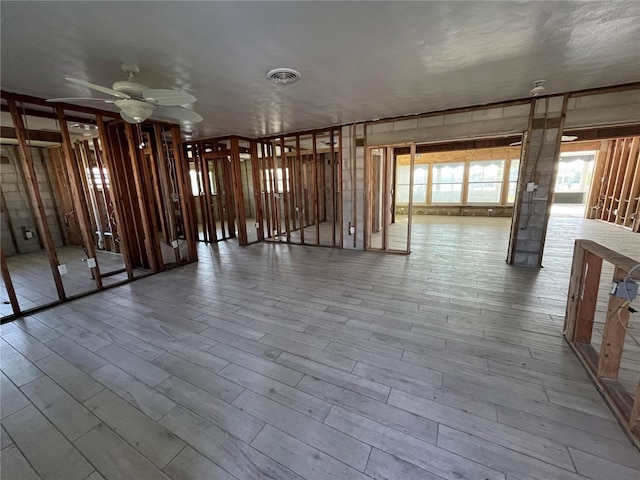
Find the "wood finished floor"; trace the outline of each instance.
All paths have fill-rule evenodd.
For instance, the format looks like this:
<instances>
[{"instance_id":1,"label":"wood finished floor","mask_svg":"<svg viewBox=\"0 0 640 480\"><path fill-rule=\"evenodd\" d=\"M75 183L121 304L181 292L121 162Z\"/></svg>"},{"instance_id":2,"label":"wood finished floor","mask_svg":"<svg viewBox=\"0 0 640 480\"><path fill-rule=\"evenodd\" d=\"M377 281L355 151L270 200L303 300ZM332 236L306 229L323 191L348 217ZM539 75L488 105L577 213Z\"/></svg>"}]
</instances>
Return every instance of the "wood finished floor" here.
<instances>
[{"instance_id":1,"label":"wood finished floor","mask_svg":"<svg viewBox=\"0 0 640 480\"><path fill-rule=\"evenodd\" d=\"M4 325L1 330L1 479L254 479L381 479L638 480L640 473L640 454L629 442L560 335L574 236L592 237L637 258L640 254L638 235L597 222L573 218L551 219L544 270L511 268L504 263L509 220L433 218L414 230L412 256L271 244L240 248L231 243L200 247L200 262L68 303ZM628 354L637 359L640 353L632 349Z\"/></svg>"}]
</instances>

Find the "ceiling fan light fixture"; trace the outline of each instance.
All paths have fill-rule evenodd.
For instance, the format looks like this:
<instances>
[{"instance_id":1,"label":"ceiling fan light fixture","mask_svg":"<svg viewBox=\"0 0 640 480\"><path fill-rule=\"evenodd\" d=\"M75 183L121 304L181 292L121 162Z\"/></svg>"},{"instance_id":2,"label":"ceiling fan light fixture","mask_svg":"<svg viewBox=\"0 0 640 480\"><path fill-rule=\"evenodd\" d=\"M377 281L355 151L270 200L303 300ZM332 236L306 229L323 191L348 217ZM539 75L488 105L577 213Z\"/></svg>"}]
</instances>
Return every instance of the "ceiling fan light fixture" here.
<instances>
[{"instance_id":1,"label":"ceiling fan light fixture","mask_svg":"<svg viewBox=\"0 0 640 480\"><path fill-rule=\"evenodd\" d=\"M141 123L150 117L153 111L153 106L150 104L143 101L132 99L124 99L115 101L115 105L128 117L134 120L135 123Z\"/></svg>"}]
</instances>

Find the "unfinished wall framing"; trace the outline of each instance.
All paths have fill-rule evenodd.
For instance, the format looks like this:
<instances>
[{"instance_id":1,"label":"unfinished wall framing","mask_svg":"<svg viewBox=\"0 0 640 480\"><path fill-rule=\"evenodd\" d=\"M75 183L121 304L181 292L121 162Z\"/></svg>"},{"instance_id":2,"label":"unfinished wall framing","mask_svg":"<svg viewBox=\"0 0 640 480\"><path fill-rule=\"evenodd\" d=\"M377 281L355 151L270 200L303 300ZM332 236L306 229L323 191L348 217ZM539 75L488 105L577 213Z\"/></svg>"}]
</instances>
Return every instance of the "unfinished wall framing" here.
<instances>
[{"instance_id":1,"label":"unfinished wall framing","mask_svg":"<svg viewBox=\"0 0 640 480\"><path fill-rule=\"evenodd\" d=\"M600 220L624 227L636 232L640 232L640 137L635 136L609 140L600 155L596 169L599 182L594 183L588 205L588 217Z\"/></svg>"},{"instance_id":2,"label":"unfinished wall framing","mask_svg":"<svg viewBox=\"0 0 640 480\"><path fill-rule=\"evenodd\" d=\"M185 195L189 188L179 129L154 121L136 127L113 117L113 113L62 104L53 108L40 99L2 92L3 125L10 123L12 127L3 126L2 155L2 294L6 299L1 312L3 322L14 316L186 262L197 260L190 197Z\"/></svg>"},{"instance_id":3,"label":"unfinished wall framing","mask_svg":"<svg viewBox=\"0 0 640 480\"><path fill-rule=\"evenodd\" d=\"M592 341L598 296L598 291L603 282L608 287L612 280L620 284L619 289L625 288L621 283L638 264L632 259L588 240L576 240L575 244L564 326L563 331L565 338L606 400L617 419L638 448L640 448L640 381L634 391L629 392L622 382L618 380L622 362L630 315L628 298L610 293L605 323L599 351L592 346ZM603 261L612 264L614 268L613 277L601 280ZM637 268L633 278L638 279Z\"/></svg>"}]
</instances>

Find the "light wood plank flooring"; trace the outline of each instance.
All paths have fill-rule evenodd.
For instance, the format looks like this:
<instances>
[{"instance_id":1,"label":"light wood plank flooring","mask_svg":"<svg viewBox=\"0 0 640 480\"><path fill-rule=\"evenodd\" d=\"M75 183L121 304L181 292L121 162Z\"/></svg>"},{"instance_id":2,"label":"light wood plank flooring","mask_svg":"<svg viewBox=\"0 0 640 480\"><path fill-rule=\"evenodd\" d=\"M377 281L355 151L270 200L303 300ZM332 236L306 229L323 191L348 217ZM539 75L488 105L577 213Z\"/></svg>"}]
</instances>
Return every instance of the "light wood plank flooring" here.
<instances>
[{"instance_id":1,"label":"light wood plank flooring","mask_svg":"<svg viewBox=\"0 0 640 480\"><path fill-rule=\"evenodd\" d=\"M554 480L558 479L637 480L640 475L640 453L632 447L561 336L573 237L591 237L636 258L640 257L640 236L602 223L567 217L552 219L543 270L518 269L504 264L509 219L435 218L414 227L413 254L408 256L264 243L241 248L232 243L199 246L200 262L146 278L23 318L1 327L1 463L3 479L239 479L427 479ZM630 347L629 357L638 361L639 351Z\"/></svg>"}]
</instances>

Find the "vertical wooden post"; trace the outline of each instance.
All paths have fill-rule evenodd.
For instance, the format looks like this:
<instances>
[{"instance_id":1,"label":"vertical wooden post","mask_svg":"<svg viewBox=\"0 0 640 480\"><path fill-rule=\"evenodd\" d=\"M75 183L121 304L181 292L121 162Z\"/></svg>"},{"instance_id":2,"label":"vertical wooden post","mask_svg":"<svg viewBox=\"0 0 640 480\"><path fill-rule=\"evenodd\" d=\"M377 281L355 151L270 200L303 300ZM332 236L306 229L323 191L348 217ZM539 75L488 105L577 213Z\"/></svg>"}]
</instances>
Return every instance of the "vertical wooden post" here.
<instances>
[{"instance_id":1,"label":"vertical wooden post","mask_svg":"<svg viewBox=\"0 0 640 480\"><path fill-rule=\"evenodd\" d=\"M338 134L338 157L337 161L338 163L337 167L338 171L338 219L340 227L339 236L339 244L340 248L343 248L343 243L344 235L343 228L344 230L343 219L343 201L342 194L343 190L342 186L343 179L342 164L343 166L342 157L343 142L342 137L342 129L340 128L337 130Z\"/></svg>"},{"instance_id":2,"label":"vertical wooden post","mask_svg":"<svg viewBox=\"0 0 640 480\"><path fill-rule=\"evenodd\" d=\"M195 223L193 212L193 200L189 181L188 165L186 161L181 147L182 143L180 127L175 126L171 128L173 152L181 206L184 228L184 233L188 248L189 259L192 261L197 261L197 249L194 235L196 222Z\"/></svg>"},{"instance_id":3,"label":"vertical wooden post","mask_svg":"<svg viewBox=\"0 0 640 480\"><path fill-rule=\"evenodd\" d=\"M235 216L237 220L237 225L239 245L247 245L247 239L246 218L244 204L244 195L242 187L242 176L239 147L239 139L236 137L231 137L231 175L233 187L233 194L235 205Z\"/></svg>"},{"instance_id":4,"label":"vertical wooden post","mask_svg":"<svg viewBox=\"0 0 640 480\"><path fill-rule=\"evenodd\" d=\"M336 175L335 174L335 158L334 135L334 130L330 130L330 159L329 163L331 170L331 187L332 227L332 244L335 248L336 244L336 231L337 209Z\"/></svg>"},{"instance_id":5,"label":"vertical wooden post","mask_svg":"<svg viewBox=\"0 0 640 480\"><path fill-rule=\"evenodd\" d=\"M320 212L319 208L318 187L318 176L317 153L317 144L316 146L317 138L315 131L312 135L312 158L313 180L313 201L314 205L315 219L316 245L320 245Z\"/></svg>"},{"instance_id":6,"label":"vertical wooden post","mask_svg":"<svg viewBox=\"0 0 640 480\"><path fill-rule=\"evenodd\" d=\"M59 263L54 243L52 239L40 193L37 184L37 179L30 150L27 143L24 124L14 99L7 99L7 103L9 107L19 146L20 153L19 157L22 168L25 173L25 181L30 199L30 204L35 210L34 212L37 225L42 237L43 244L47 253L54 280L59 298L62 301L66 300L66 296L58 268Z\"/></svg>"},{"instance_id":7,"label":"vertical wooden post","mask_svg":"<svg viewBox=\"0 0 640 480\"><path fill-rule=\"evenodd\" d=\"M630 313L627 308L628 304L628 299L621 298L611 295L607 311L607 317L603 334L597 373L598 377L613 378L617 378L621 360L627 326ZM614 280L620 280L628 274L617 266L614 271Z\"/></svg>"},{"instance_id":8,"label":"vertical wooden post","mask_svg":"<svg viewBox=\"0 0 640 480\"><path fill-rule=\"evenodd\" d=\"M300 235L301 243L304 244L304 235L307 219L305 214L306 204L305 191L302 174L303 166L303 162L300 149L300 137L298 133L296 136L296 154L295 158L298 188L297 187L298 201L298 223L300 227Z\"/></svg>"},{"instance_id":9,"label":"vertical wooden post","mask_svg":"<svg viewBox=\"0 0 640 480\"><path fill-rule=\"evenodd\" d=\"M280 160L283 183L282 181L283 189L283 210L287 242L291 242L290 221L289 197L288 170L288 163L286 157L284 140L284 136L280 136Z\"/></svg>"},{"instance_id":10,"label":"vertical wooden post","mask_svg":"<svg viewBox=\"0 0 640 480\"><path fill-rule=\"evenodd\" d=\"M273 142L268 142L267 147L269 154L268 158L270 174L271 194L270 196L272 200L272 227L274 236L280 237L281 229L280 214L279 216L280 211L277 170L275 158L276 154L275 147Z\"/></svg>"},{"instance_id":11,"label":"vertical wooden post","mask_svg":"<svg viewBox=\"0 0 640 480\"><path fill-rule=\"evenodd\" d=\"M180 254L178 246L174 246L173 242L177 240L177 232L174 201L169 188L170 183L167 163L168 159L165 150L165 144L161 129L163 128L158 125L153 125L155 143L158 156L157 161L157 166L161 187L162 194L164 199L165 207L164 217L166 218L167 238L164 239L173 247L176 263L180 263Z\"/></svg>"},{"instance_id":12,"label":"vertical wooden post","mask_svg":"<svg viewBox=\"0 0 640 480\"><path fill-rule=\"evenodd\" d=\"M116 230L113 223L112 218L114 214L114 208L110 193L111 186L108 184L106 176L104 172L105 166L103 159L103 153L101 150L98 138L93 138L93 142L95 155L96 164L99 172L101 187L102 185L102 194L105 206L106 221L109 233L111 234L111 242L114 253L120 253L120 248L115 236Z\"/></svg>"},{"instance_id":13,"label":"vertical wooden post","mask_svg":"<svg viewBox=\"0 0 640 480\"><path fill-rule=\"evenodd\" d=\"M116 220L116 229L111 228L112 234L117 232L118 238L125 263L127 274L129 280L133 279L133 272L131 258L129 232L126 227L122 210L123 204L122 188L125 188L120 183L115 165L115 159L107 138L106 128L102 117L98 115L96 119L102 151L101 159L105 166L109 175L109 189L112 189L114 199L113 204L113 209ZM101 179L103 183L103 188L106 189L106 179L104 173L101 169L102 174ZM114 245L117 239L113 236Z\"/></svg>"},{"instance_id":14,"label":"vertical wooden post","mask_svg":"<svg viewBox=\"0 0 640 480\"><path fill-rule=\"evenodd\" d=\"M5 285L11 306L12 306L13 314L16 315L21 313L18 300L15 292L5 256L2 250L0 250L0 260L2 277Z\"/></svg>"},{"instance_id":15,"label":"vertical wooden post","mask_svg":"<svg viewBox=\"0 0 640 480\"><path fill-rule=\"evenodd\" d=\"M150 220L151 213L147 206L147 200L145 197L145 191L144 182L149 180L144 179L133 129L130 123L125 122L125 131L128 147L128 151L131 163L136 198L142 224L142 228L144 237L143 241L149 263L150 269L155 272L159 271L161 267L157 257L158 253L154 246L155 244L154 237L157 241L157 232L154 231Z\"/></svg>"},{"instance_id":16,"label":"vertical wooden post","mask_svg":"<svg viewBox=\"0 0 640 480\"><path fill-rule=\"evenodd\" d=\"M253 187L254 192L255 214L255 221L258 226L258 240L260 241L264 240L263 209L263 205L261 193L260 172L260 161L258 157L257 143L255 140L251 140L250 144L251 152L251 163Z\"/></svg>"},{"instance_id":17,"label":"vertical wooden post","mask_svg":"<svg viewBox=\"0 0 640 480\"><path fill-rule=\"evenodd\" d=\"M95 260L95 267L90 269L98 289L102 289L102 281L98 261L96 257L95 248L93 240L93 233L90 229L90 224L85 215L84 203L86 202L80 189L81 182L80 177L81 172L79 172L77 167L78 163L74 161L74 153L71 144L68 128L63 109L56 106L56 110L62 141L62 147L68 170L72 178L69 186L80 231L85 248L88 255Z\"/></svg>"},{"instance_id":18,"label":"vertical wooden post","mask_svg":"<svg viewBox=\"0 0 640 480\"><path fill-rule=\"evenodd\" d=\"M104 234L108 229L107 212L106 205L104 202L104 197L99 190L95 179L95 175L93 171L94 166L88 141L83 141L82 146L86 163L86 167L89 173L91 187L88 192L93 195L93 202L97 211L94 212L95 217L97 218L96 225L102 234L106 249L108 249L109 241ZM95 158L97 159L99 153L95 152Z\"/></svg>"},{"instance_id":19,"label":"vertical wooden post","mask_svg":"<svg viewBox=\"0 0 640 480\"><path fill-rule=\"evenodd\" d=\"M575 322L575 329L573 335L573 341L580 343L590 343L592 337L592 333L595 313L598 296L598 291L602 266L602 258L590 252L584 252L582 282L580 286L579 299Z\"/></svg>"},{"instance_id":20,"label":"vertical wooden post","mask_svg":"<svg viewBox=\"0 0 640 480\"><path fill-rule=\"evenodd\" d=\"M271 217L272 213L271 198L268 177L267 173L268 169L267 154L265 143L261 141L260 146L261 151L260 168L262 175L262 183L261 192L263 192L263 204L264 206L267 231L266 238L271 238L273 232L271 228Z\"/></svg>"},{"instance_id":21,"label":"vertical wooden post","mask_svg":"<svg viewBox=\"0 0 640 480\"><path fill-rule=\"evenodd\" d=\"M413 201L415 166L416 146L413 142L410 147L410 174L409 197L408 214L407 239L406 252L410 254L411 248L412 219L413 215ZM394 185L394 189L396 188Z\"/></svg>"}]
</instances>

